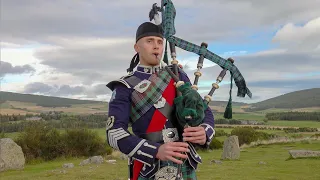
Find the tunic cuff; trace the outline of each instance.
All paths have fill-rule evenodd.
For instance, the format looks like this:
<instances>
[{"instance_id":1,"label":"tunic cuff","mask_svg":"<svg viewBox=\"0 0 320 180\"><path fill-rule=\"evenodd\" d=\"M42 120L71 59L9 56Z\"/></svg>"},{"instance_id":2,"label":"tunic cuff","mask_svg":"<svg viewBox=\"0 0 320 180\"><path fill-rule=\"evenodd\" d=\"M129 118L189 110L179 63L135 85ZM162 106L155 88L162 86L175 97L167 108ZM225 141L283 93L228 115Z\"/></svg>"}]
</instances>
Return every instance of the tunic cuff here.
<instances>
[{"instance_id":1,"label":"tunic cuff","mask_svg":"<svg viewBox=\"0 0 320 180\"><path fill-rule=\"evenodd\" d=\"M209 146L215 134L215 130L214 129L211 125L204 123L199 126L205 127L204 128L206 133L206 137L207 141L206 139L206 144L205 144L207 148Z\"/></svg>"},{"instance_id":2,"label":"tunic cuff","mask_svg":"<svg viewBox=\"0 0 320 180\"><path fill-rule=\"evenodd\" d=\"M153 165L156 160L156 155L161 144L156 143L148 141L144 139L142 139L137 145L128 155L130 157L145 164L150 167L153 166Z\"/></svg>"}]
</instances>

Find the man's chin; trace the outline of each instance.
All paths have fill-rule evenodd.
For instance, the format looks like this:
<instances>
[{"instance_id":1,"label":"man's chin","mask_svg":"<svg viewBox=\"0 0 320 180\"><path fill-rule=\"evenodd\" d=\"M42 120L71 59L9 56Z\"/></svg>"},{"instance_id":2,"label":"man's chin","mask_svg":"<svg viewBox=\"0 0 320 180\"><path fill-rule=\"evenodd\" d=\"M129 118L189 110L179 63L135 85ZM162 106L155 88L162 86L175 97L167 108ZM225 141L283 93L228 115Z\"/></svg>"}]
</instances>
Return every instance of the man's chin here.
<instances>
[{"instance_id":1,"label":"man's chin","mask_svg":"<svg viewBox=\"0 0 320 180\"><path fill-rule=\"evenodd\" d=\"M156 66L160 64L160 60L155 60L149 63L151 66Z\"/></svg>"}]
</instances>

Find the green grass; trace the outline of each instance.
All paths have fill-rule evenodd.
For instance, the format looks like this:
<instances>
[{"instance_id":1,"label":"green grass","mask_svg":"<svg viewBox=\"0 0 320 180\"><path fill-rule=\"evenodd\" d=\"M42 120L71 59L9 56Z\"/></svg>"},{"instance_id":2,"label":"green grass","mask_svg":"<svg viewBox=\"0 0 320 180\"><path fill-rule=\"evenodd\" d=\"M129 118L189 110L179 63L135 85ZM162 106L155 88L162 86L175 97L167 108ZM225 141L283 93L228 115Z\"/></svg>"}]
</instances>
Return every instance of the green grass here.
<instances>
[{"instance_id":1,"label":"green grass","mask_svg":"<svg viewBox=\"0 0 320 180\"><path fill-rule=\"evenodd\" d=\"M232 115L232 119L250 120L261 121L264 119L264 114L254 113L235 113ZM223 119L223 114L219 113L215 114L214 113L215 119Z\"/></svg>"},{"instance_id":2,"label":"green grass","mask_svg":"<svg viewBox=\"0 0 320 180\"><path fill-rule=\"evenodd\" d=\"M320 128L320 122L312 121L268 121L267 125L276 126L281 126L298 127L309 127Z\"/></svg>"},{"instance_id":3,"label":"green grass","mask_svg":"<svg viewBox=\"0 0 320 180\"><path fill-rule=\"evenodd\" d=\"M281 108L270 108L268 109L259 111L255 111L255 112L264 113L279 112L284 112L293 111L291 109Z\"/></svg>"},{"instance_id":4,"label":"green grass","mask_svg":"<svg viewBox=\"0 0 320 180\"><path fill-rule=\"evenodd\" d=\"M286 133L282 130L261 130L257 129L256 131L264 132L266 133L273 134L277 135L281 137L295 137L299 136L306 137L310 137L315 134L320 132L315 132L307 133L309 132L303 133L305 132L293 133ZM222 130L229 134L231 134L231 130L232 132L233 128L216 128L216 130ZM223 142L227 137L228 136L219 136L221 137L216 137L219 141Z\"/></svg>"},{"instance_id":5,"label":"green grass","mask_svg":"<svg viewBox=\"0 0 320 180\"><path fill-rule=\"evenodd\" d=\"M296 143L272 145L266 145L243 149L240 156L240 160L232 161L222 161L222 164L211 164L210 161L214 159L219 160L223 150L215 150L211 152L199 152L204 162L199 167L197 174L199 180L246 180L244 179L253 180L272 180L285 180L289 179L296 180L315 180L320 179L320 163L319 159L295 159L289 160L289 155L288 150L293 149L297 149L320 150L320 141L312 141L312 143ZM127 161L117 159L117 163L115 165L106 163L99 165L93 165L79 166L79 163L86 158L74 158L70 159L63 159L31 165L26 165L24 170L17 171L13 170L1 173L0 175L0 179L12 180L23 179L57 179L61 180L80 179L104 179L108 180L121 179L125 180L127 177ZM74 163L75 168L69 169L64 169L66 173L60 173L63 170L62 165L65 163ZM259 164L260 160L267 164Z\"/></svg>"},{"instance_id":6,"label":"green grass","mask_svg":"<svg viewBox=\"0 0 320 180\"><path fill-rule=\"evenodd\" d=\"M96 165L79 166L79 163L86 158L77 159L76 157L71 159L63 160L58 160L31 165L26 165L25 170L12 171L8 171L0 174L0 179L12 180L29 179L35 179L39 180L43 179L54 180L58 179L60 180L83 179L114 179L118 177L124 177L127 173L125 161L123 161L114 165L106 163L100 165ZM73 163L75 167L72 169L63 169L62 165L66 163ZM62 171L65 170L65 173Z\"/></svg>"},{"instance_id":7,"label":"green grass","mask_svg":"<svg viewBox=\"0 0 320 180\"><path fill-rule=\"evenodd\" d=\"M10 104L7 102L3 102L5 103L0 103L0 110L3 108L11 108Z\"/></svg>"},{"instance_id":8,"label":"green grass","mask_svg":"<svg viewBox=\"0 0 320 180\"><path fill-rule=\"evenodd\" d=\"M258 130L256 131L261 131L263 132L276 134L282 136L289 136L293 134L286 134L284 131L280 130ZM106 137L106 135L105 128L99 128L97 129L91 129L95 131L96 131L101 138L105 139ZM15 132L11 133L5 133L6 137L14 139L19 135L19 132ZM233 129L234 128L215 128L218 130L222 130L229 134L230 134ZM287 121L279 121L284 123L281 125L288 126ZM303 127L316 127L315 124L310 124L313 126L300 126ZM223 140L226 138L224 137L221 139L221 137L220 136L218 139L220 140ZM314 133L308 134L303 136L310 136ZM132 132L132 130L129 126L129 132L133 133ZM65 130L61 129L60 129L61 132ZM272 122L274 121L270 121L268 122ZM304 122L303 122L301 123L306 123ZM301 134L303 134L302 132Z\"/></svg>"},{"instance_id":9,"label":"green grass","mask_svg":"<svg viewBox=\"0 0 320 180\"><path fill-rule=\"evenodd\" d=\"M258 111L254 111L257 113L264 113L279 112L283 112L298 111L316 112L319 112L320 108L318 107L311 107L309 108L292 108L294 109L286 108L272 108L264 110Z\"/></svg>"},{"instance_id":10,"label":"green grass","mask_svg":"<svg viewBox=\"0 0 320 180\"><path fill-rule=\"evenodd\" d=\"M19 134L19 132L14 132L12 133L5 133L6 138L8 138L15 139Z\"/></svg>"},{"instance_id":11,"label":"green grass","mask_svg":"<svg viewBox=\"0 0 320 180\"><path fill-rule=\"evenodd\" d=\"M221 150L210 153L203 153L204 161L207 162L200 166L199 179L209 180L214 179L275 179L279 180L286 179L316 179L320 178L320 173L318 170L320 167L320 161L315 159L311 159L287 160L289 156L288 149L301 149L320 150L320 143L314 141L313 144L305 144L301 143L280 145L271 145L245 149L241 154L240 161L223 161L222 165L216 164L210 165L208 162L213 159L218 160L222 152ZM266 165L259 164L260 160L266 163ZM316 170L312 168L318 168Z\"/></svg>"}]
</instances>

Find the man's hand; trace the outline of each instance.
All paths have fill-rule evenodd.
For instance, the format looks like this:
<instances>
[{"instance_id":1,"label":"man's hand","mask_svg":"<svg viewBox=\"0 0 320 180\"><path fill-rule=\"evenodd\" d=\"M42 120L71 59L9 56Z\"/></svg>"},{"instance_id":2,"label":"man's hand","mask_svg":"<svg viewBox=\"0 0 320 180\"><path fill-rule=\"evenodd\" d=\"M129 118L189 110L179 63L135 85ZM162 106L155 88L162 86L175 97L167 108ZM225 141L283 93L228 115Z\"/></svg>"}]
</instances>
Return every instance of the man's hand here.
<instances>
[{"instance_id":1,"label":"man's hand","mask_svg":"<svg viewBox=\"0 0 320 180\"><path fill-rule=\"evenodd\" d=\"M186 153L190 151L188 148L188 144L184 142L169 142L160 146L157 153L156 158L157 158L164 161L165 160L169 160L175 162L173 163L182 164L184 162L175 158L181 158L186 159L188 156L186 154L182 154L182 153Z\"/></svg>"},{"instance_id":2,"label":"man's hand","mask_svg":"<svg viewBox=\"0 0 320 180\"><path fill-rule=\"evenodd\" d=\"M202 145L204 145L206 142L206 135L204 127L199 126L197 127L188 127L184 129L183 137L183 141L187 141L192 143L196 143Z\"/></svg>"}]
</instances>

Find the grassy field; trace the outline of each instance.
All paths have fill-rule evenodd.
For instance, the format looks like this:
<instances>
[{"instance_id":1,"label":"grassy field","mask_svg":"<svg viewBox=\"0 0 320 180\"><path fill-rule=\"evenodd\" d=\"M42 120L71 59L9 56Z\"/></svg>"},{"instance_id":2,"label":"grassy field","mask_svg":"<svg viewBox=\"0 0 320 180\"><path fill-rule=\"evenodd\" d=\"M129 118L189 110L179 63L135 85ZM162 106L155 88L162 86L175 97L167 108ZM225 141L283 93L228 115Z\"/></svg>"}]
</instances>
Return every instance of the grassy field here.
<instances>
[{"instance_id":1,"label":"grassy field","mask_svg":"<svg viewBox=\"0 0 320 180\"><path fill-rule=\"evenodd\" d=\"M232 117L232 119L244 120L248 120L263 121L265 114L259 113L234 113ZM215 119L223 119L223 114L219 113L220 114L215 114Z\"/></svg>"},{"instance_id":2,"label":"grassy field","mask_svg":"<svg viewBox=\"0 0 320 180\"><path fill-rule=\"evenodd\" d=\"M210 108L216 112L223 113L224 113L226 107L224 106L210 106ZM236 113L241 113L245 112L242 107L243 106L232 106L233 112Z\"/></svg>"},{"instance_id":3,"label":"grassy field","mask_svg":"<svg viewBox=\"0 0 320 180\"><path fill-rule=\"evenodd\" d=\"M212 159L219 160L223 150L215 150L211 152L200 152L201 156L203 160L203 164L199 166L198 175L198 179L203 180L240 180L245 179L254 180L258 179L273 180L313 180L320 179L320 159L304 159L288 160L289 156L288 150L293 149L297 149L320 150L320 140L316 141L306 141L295 143L270 145L266 145L255 147L246 148L242 149L240 160L234 161L222 161L222 164L209 163ZM86 158L59 159L54 161L33 164L27 164L24 170L18 171L9 171L0 173L0 179L12 180L21 179L57 179L61 180L80 179L98 179L123 180L127 179L127 161L117 159L117 164L104 163L100 165L93 165L79 166L79 163ZM320 128L320 122L310 121L268 121L267 125L274 126L299 127L315 127ZM263 121L264 117L264 113L235 113L232 119L242 119L259 121ZM95 111L100 111L107 106L102 105L85 104L87 105L76 105L72 106L72 110ZM293 133L288 134L280 130L257 130L269 133L273 133L282 136L292 137L300 134L304 137L310 136L316 133ZM106 139L105 128L95 129L101 138ZM75 167L71 169L63 169L62 166L65 163L74 163ZM6 136L15 140L19 133L7 133ZM216 128L219 130L223 130L229 134L233 128ZM215 119L222 118L223 114L216 114ZM216 138L223 142L226 136ZM27 107L26 103L19 108Z\"/></svg>"},{"instance_id":4,"label":"grassy field","mask_svg":"<svg viewBox=\"0 0 320 180\"><path fill-rule=\"evenodd\" d=\"M268 121L267 125L276 126L281 126L298 127L311 127L320 128L320 122L312 121Z\"/></svg>"},{"instance_id":5,"label":"grassy field","mask_svg":"<svg viewBox=\"0 0 320 180\"><path fill-rule=\"evenodd\" d=\"M57 111L62 111L66 113L67 114L88 114L99 113L103 113L107 112L108 107L107 103L86 104L79 104L71 105L73 106L67 108L63 107L51 108L53 107L46 107L38 106L34 103L19 102L13 101L8 101L0 105L0 114L19 114L24 115L28 113L38 114L42 112Z\"/></svg>"},{"instance_id":6,"label":"grassy field","mask_svg":"<svg viewBox=\"0 0 320 180\"><path fill-rule=\"evenodd\" d=\"M242 149L240 157L240 160L232 161L222 161L222 164L209 163L212 160L219 160L223 150L217 150L210 152L200 152L203 162L199 167L197 174L199 180L246 180L244 179L255 180L259 179L264 180L285 180L289 179L294 180L316 180L320 179L320 159L302 159L288 160L289 156L288 150L293 149L299 149L320 150L320 141L313 141L309 143L296 143L272 145L266 145ZM57 179L61 180L80 179L90 179L123 180L127 179L127 161L117 159L117 164L110 164L106 162L100 165L93 165L79 166L79 163L86 158L76 158L72 159L62 159L38 164L26 165L25 170L11 171L0 173L0 178L8 180L29 179ZM65 163L74 163L75 167L71 169L63 169L62 166Z\"/></svg>"},{"instance_id":7,"label":"grassy field","mask_svg":"<svg viewBox=\"0 0 320 180\"><path fill-rule=\"evenodd\" d=\"M276 112L288 112L292 111L307 112L318 112L320 111L320 107L310 107L306 108L294 108L290 109L276 108L271 108L266 110L256 111L257 112L265 113Z\"/></svg>"},{"instance_id":8,"label":"grassy field","mask_svg":"<svg viewBox=\"0 0 320 180\"><path fill-rule=\"evenodd\" d=\"M97 113L105 113L108 109L108 102L102 102L82 104L72 104L72 106L68 108L59 107L55 108L37 106L37 104L33 103L13 101L7 101L4 103L0 104L0 114L18 114L35 113L39 113L49 111L62 111L68 114L74 114ZM260 111L252 112L245 112L244 109L249 107L249 105L244 106L234 105L233 106L234 119L239 119L254 120L259 121L264 119L264 115L269 112L299 111L312 112L320 112L320 107L298 108L294 109L290 109L272 108ZM225 110L225 105L221 106L210 106L216 113L220 113L216 116L221 119Z\"/></svg>"},{"instance_id":9,"label":"grassy field","mask_svg":"<svg viewBox=\"0 0 320 180\"><path fill-rule=\"evenodd\" d=\"M265 133L275 134L281 136L285 136L289 137L293 135L294 134L296 133L292 133L288 134L283 131L279 130L256 130L258 131L267 132ZM99 135L100 137L105 139L106 137L106 133L104 128L99 128L101 129L95 129ZM217 130L222 130L229 134L230 134L233 129L234 128L217 128ZM316 133L298 133L301 134L305 134L305 136L311 136ZM223 141L226 137L218 137L220 138L219 140ZM15 136L18 134L13 134L13 136ZM131 129L128 130L131 132Z\"/></svg>"},{"instance_id":10,"label":"grassy field","mask_svg":"<svg viewBox=\"0 0 320 180\"><path fill-rule=\"evenodd\" d=\"M281 136L285 136L289 137L294 135L295 134L301 134L305 137L310 136L314 134L315 134L315 132L309 133L301 133L303 132L297 133L286 133L282 130L258 130L256 131L261 131L263 132L275 134ZM106 138L106 135L105 128L101 128L97 129L92 129L97 132L100 137L104 139ZM15 139L19 134L19 132L14 132L12 133L6 133L6 136L10 138ZM222 130L229 134L230 134L233 129L234 128L216 128L216 130ZM317 127L316 125L311 122L310 124L314 126L307 126L310 127ZM218 139L222 141L223 141L225 137L219 137ZM285 123L289 121L284 121L282 125L288 125ZM132 132L130 127L129 130L131 132ZM280 124L279 126L281 126ZM304 125L303 127L305 127ZM63 131L62 129L61 131Z\"/></svg>"}]
</instances>

